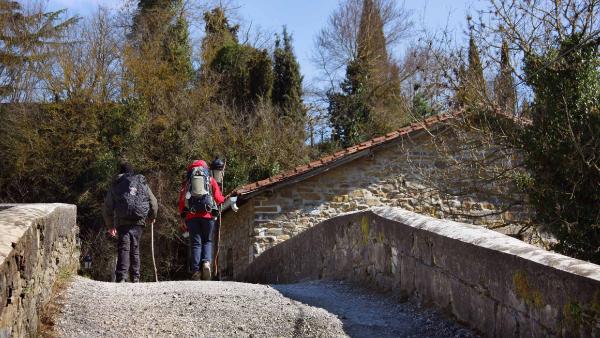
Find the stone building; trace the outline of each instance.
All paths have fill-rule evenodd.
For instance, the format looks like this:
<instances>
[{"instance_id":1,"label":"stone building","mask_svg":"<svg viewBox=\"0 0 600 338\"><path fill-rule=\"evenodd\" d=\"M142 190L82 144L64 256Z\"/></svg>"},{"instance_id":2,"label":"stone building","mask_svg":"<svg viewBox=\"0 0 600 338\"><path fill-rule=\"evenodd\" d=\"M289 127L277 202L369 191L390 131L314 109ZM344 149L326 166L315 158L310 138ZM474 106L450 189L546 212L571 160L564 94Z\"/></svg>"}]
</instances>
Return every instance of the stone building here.
<instances>
[{"instance_id":1,"label":"stone building","mask_svg":"<svg viewBox=\"0 0 600 338\"><path fill-rule=\"evenodd\" d=\"M282 242L323 221L346 212L361 210L374 206L394 206L440 218L447 218L489 227L510 234L518 233L523 225L529 222L529 213L522 204L513 202L524 198L508 185L479 182L475 179L459 180L461 173L453 172L452 167L440 157L440 152L437 148L440 139L456 140L456 135L450 132L449 124L457 115L442 114L413 124L383 136L364 142L276 176L240 187L229 195L237 197L238 212L231 211L231 200L226 201L222 222L219 259L221 277L225 279L235 279L253 259L269 248ZM476 190L454 189L468 185L480 188ZM449 184L453 189L439 189Z\"/></svg>"}]
</instances>

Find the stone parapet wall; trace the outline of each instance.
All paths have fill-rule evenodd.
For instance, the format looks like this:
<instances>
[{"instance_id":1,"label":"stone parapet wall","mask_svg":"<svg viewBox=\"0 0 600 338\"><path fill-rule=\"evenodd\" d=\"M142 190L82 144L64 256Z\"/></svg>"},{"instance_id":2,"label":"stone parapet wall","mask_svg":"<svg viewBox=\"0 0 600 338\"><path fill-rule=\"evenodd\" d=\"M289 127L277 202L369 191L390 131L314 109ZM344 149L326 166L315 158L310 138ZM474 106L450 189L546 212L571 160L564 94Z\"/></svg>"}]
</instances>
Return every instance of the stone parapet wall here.
<instances>
[{"instance_id":1,"label":"stone parapet wall","mask_svg":"<svg viewBox=\"0 0 600 338\"><path fill-rule=\"evenodd\" d=\"M343 215L326 221L264 252L253 261L238 278L243 281L266 283L289 283L315 279L347 280L380 290L390 292L403 299L412 298L427 306L434 306L489 337L544 337L548 336L585 337L600 336L600 266L546 251L508 236L473 225L432 218L398 208L378 207L369 210Z\"/></svg>"},{"instance_id":2,"label":"stone parapet wall","mask_svg":"<svg viewBox=\"0 0 600 338\"><path fill-rule=\"evenodd\" d=\"M0 337L24 337L37 336L40 312L50 299L53 286L58 277L76 273L79 263L78 228L76 224L76 209L75 205L59 204L28 204L13 206L0 211Z\"/></svg>"}]
</instances>

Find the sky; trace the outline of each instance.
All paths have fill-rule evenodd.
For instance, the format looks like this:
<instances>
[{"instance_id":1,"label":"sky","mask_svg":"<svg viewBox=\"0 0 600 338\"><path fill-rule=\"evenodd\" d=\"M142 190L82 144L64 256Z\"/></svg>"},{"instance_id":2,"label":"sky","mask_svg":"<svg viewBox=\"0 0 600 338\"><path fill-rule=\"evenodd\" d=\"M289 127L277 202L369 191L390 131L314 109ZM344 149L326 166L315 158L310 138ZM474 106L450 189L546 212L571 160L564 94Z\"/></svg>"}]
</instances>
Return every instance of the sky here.
<instances>
[{"instance_id":1,"label":"sky","mask_svg":"<svg viewBox=\"0 0 600 338\"><path fill-rule=\"evenodd\" d=\"M237 12L247 25L251 22L253 27L259 27L264 30L274 32L280 32L284 24L293 37L293 45L305 79L310 81L318 76L318 70L311 61L314 48L314 40L320 29L326 25L327 19L338 4L338 0L237 0L236 2L239 6ZM460 36L466 27L465 18L468 11L472 12L484 4L486 0L405 0L405 8L412 12L416 28L431 31L447 27ZM87 16L100 6L116 9L125 1L119 0L48 0L48 9L55 9L66 8L71 15ZM410 38L403 44L407 45L411 43Z\"/></svg>"}]
</instances>

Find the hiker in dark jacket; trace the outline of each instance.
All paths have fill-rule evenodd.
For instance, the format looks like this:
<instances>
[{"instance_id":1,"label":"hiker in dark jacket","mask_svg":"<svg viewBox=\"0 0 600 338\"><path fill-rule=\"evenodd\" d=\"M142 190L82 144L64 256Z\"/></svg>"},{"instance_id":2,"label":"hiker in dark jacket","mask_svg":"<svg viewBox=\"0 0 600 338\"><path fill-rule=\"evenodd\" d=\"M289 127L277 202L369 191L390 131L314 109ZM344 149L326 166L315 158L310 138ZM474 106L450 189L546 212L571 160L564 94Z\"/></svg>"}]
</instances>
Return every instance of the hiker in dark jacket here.
<instances>
[{"instance_id":1,"label":"hiker in dark jacket","mask_svg":"<svg viewBox=\"0 0 600 338\"><path fill-rule=\"evenodd\" d=\"M154 222L157 216L157 201L143 175L135 175L130 165L126 163L121 163L119 173L113 181L107 193L104 201L103 212L105 224L109 229L109 234L114 237L118 237L118 254L117 265L115 273L117 282L123 282L127 280L131 268L131 282L139 282L140 270L139 241L145 225Z\"/></svg>"}]
</instances>

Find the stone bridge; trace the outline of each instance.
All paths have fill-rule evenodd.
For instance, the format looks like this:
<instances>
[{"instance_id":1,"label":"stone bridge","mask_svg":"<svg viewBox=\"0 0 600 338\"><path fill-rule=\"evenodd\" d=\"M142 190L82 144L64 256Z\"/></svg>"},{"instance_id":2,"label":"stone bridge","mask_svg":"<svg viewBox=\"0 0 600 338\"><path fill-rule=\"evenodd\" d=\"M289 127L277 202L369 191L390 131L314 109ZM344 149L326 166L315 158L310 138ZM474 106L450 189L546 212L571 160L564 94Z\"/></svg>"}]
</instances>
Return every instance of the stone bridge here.
<instances>
[{"instance_id":1,"label":"stone bridge","mask_svg":"<svg viewBox=\"0 0 600 338\"><path fill-rule=\"evenodd\" d=\"M545 251L504 235L471 225L430 218L400 209L380 207L332 218L262 253L242 274L242 281L262 284L231 282L174 282L127 284L103 283L79 277L73 277L57 303L63 306L55 315L52 335L77 337L84 336L241 336L245 337L298 336L345 336L370 337L398 336L447 337L479 335L493 337L539 337L543 336L590 337L600 336L600 266ZM76 270L79 260L75 206L60 204L7 205L0 212L0 302L0 337L36 336L39 332L40 316L52 293L52 286L62 282Z\"/></svg>"}]
</instances>

